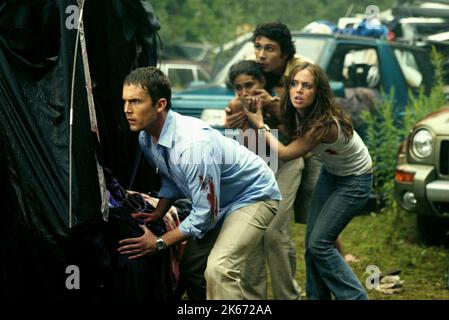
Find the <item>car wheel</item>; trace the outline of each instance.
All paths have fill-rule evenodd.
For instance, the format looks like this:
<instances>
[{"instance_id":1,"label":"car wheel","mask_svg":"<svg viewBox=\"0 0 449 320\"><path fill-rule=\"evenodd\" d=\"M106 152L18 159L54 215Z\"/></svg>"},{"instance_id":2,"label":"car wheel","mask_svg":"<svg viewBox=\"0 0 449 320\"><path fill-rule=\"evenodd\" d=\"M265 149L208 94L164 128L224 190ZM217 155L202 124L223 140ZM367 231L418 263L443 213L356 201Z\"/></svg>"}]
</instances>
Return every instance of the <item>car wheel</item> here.
<instances>
[{"instance_id":1,"label":"car wheel","mask_svg":"<svg viewBox=\"0 0 449 320\"><path fill-rule=\"evenodd\" d=\"M448 244L448 238L447 233L449 229L448 221L445 219L438 218L431 216L421 215L417 215L417 225L418 233L420 238L425 244L430 245L437 245Z\"/></svg>"}]
</instances>

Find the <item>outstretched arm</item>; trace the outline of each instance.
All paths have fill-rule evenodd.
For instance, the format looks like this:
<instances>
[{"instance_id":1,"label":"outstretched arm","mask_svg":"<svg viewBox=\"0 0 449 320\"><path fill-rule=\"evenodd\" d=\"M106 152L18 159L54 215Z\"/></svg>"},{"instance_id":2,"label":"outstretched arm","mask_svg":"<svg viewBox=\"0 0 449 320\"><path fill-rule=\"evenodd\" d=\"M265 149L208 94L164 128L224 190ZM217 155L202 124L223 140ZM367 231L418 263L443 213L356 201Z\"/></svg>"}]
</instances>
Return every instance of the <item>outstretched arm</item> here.
<instances>
[{"instance_id":1,"label":"outstretched arm","mask_svg":"<svg viewBox=\"0 0 449 320\"><path fill-rule=\"evenodd\" d=\"M278 156L281 160L286 161L294 159L303 156L312 150L320 142L315 139L312 133L312 130L309 130L303 137L294 139L291 143L286 146L277 140L270 132L265 131L265 138L271 149L278 154ZM254 127L259 129L263 128L264 124L262 112L262 106L260 102L257 107L257 111L255 113L245 110L248 119Z\"/></svg>"}]
</instances>

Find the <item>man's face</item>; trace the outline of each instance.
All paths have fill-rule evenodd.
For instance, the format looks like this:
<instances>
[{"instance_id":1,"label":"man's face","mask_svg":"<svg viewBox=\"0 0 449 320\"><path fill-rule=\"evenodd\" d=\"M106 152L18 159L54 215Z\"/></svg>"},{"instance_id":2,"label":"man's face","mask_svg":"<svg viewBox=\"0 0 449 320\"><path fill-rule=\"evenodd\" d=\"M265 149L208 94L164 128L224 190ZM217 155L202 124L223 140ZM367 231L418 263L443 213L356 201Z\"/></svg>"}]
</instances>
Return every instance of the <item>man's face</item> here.
<instances>
[{"instance_id":1,"label":"man's face","mask_svg":"<svg viewBox=\"0 0 449 320\"><path fill-rule=\"evenodd\" d=\"M236 77L235 78L234 83L233 83L235 91L238 97L241 98L253 95L255 89L263 89L264 87L264 83L263 83L252 76L247 74L241 74Z\"/></svg>"},{"instance_id":2,"label":"man's face","mask_svg":"<svg viewBox=\"0 0 449 320\"><path fill-rule=\"evenodd\" d=\"M143 130L147 131L151 129L156 122L157 116L156 106L154 106L150 97L144 88L140 86L132 85L123 85L123 91L122 95L124 106L124 111L127 119L130 126L130 130L136 132Z\"/></svg>"},{"instance_id":3,"label":"man's face","mask_svg":"<svg viewBox=\"0 0 449 320\"><path fill-rule=\"evenodd\" d=\"M254 43L256 62L259 63L265 73L272 73L278 75L282 75L285 70L287 62L287 57L282 53L280 45L278 43L263 36L258 36Z\"/></svg>"}]
</instances>

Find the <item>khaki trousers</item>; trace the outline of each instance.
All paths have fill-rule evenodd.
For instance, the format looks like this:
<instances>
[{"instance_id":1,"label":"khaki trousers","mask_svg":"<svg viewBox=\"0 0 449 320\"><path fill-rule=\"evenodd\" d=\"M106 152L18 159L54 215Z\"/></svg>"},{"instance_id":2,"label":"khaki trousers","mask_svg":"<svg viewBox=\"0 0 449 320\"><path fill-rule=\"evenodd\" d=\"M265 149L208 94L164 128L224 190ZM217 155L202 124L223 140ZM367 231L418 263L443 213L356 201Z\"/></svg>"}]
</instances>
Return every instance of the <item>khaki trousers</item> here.
<instances>
[{"instance_id":1,"label":"khaki trousers","mask_svg":"<svg viewBox=\"0 0 449 320\"><path fill-rule=\"evenodd\" d=\"M277 173L276 177L279 187L283 199L279 202L278 212L265 233L263 240L263 246L259 246L251 255L246 263L244 273L244 286L251 300L263 299L267 299L267 267L265 261L267 262L270 273L273 296L274 300L295 300L300 299L300 289L295 280L296 266L296 247L291 237L291 212L297 193L298 188L301 182L301 178L304 167L304 162L303 158L299 158L283 163Z\"/></svg>"},{"instance_id":2,"label":"khaki trousers","mask_svg":"<svg viewBox=\"0 0 449 320\"><path fill-rule=\"evenodd\" d=\"M218 236L208 258L205 275L207 289L206 294L208 300L242 300L251 299L242 284L242 270L245 262L252 252L263 245L262 239L267 228L275 216L277 211L278 201L270 200L272 201L260 201L237 210L231 213L224 221Z\"/></svg>"}]
</instances>

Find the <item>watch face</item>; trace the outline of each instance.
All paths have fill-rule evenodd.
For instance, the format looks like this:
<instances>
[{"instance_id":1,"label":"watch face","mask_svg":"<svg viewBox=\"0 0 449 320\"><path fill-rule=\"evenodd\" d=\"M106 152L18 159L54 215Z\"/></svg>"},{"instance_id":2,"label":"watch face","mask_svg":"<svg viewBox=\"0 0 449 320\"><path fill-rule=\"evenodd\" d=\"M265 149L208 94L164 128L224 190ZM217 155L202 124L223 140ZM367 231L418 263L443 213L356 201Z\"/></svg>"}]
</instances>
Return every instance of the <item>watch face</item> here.
<instances>
[{"instance_id":1,"label":"watch face","mask_svg":"<svg viewBox=\"0 0 449 320\"><path fill-rule=\"evenodd\" d=\"M165 241L164 243L163 239L157 239L156 242L156 246L159 251L164 249L166 248Z\"/></svg>"}]
</instances>

